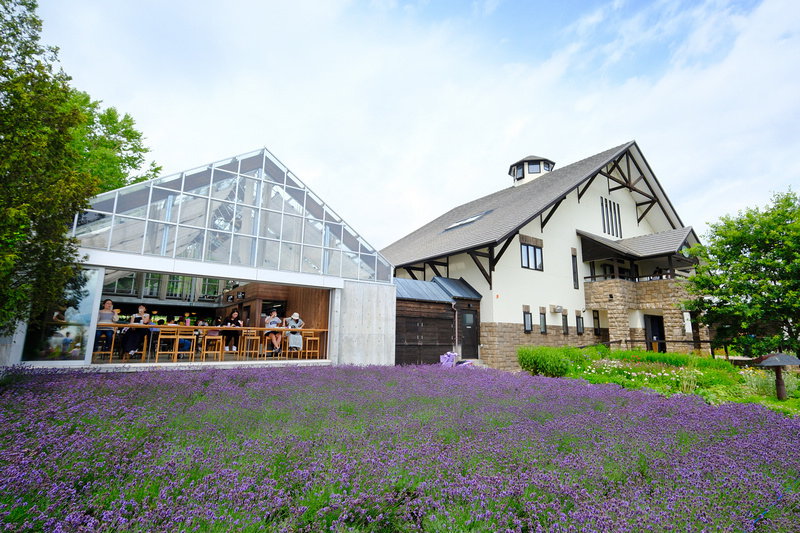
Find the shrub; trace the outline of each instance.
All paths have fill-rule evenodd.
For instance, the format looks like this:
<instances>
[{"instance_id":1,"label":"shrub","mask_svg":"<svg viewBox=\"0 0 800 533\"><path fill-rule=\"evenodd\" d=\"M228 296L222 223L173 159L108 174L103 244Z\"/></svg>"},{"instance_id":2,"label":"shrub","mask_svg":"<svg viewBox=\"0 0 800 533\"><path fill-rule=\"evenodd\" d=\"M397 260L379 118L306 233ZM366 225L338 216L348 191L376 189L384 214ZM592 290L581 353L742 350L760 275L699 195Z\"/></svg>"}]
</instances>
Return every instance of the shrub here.
<instances>
[{"instance_id":1,"label":"shrub","mask_svg":"<svg viewBox=\"0 0 800 533\"><path fill-rule=\"evenodd\" d=\"M562 348L521 346L517 349L518 361L522 369L534 375L542 375L550 377L563 377L569 372L570 366L567 356L568 351Z\"/></svg>"}]
</instances>

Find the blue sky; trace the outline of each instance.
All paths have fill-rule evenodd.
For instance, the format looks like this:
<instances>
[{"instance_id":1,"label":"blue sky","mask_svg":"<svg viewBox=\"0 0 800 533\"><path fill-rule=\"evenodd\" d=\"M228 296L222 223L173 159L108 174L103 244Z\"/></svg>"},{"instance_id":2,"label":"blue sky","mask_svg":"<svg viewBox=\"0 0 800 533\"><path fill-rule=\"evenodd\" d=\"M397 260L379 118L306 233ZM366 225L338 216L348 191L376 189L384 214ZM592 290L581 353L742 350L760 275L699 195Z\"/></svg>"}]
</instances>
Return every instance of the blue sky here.
<instances>
[{"instance_id":1,"label":"blue sky","mask_svg":"<svg viewBox=\"0 0 800 533\"><path fill-rule=\"evenodd\" d=\"M747 207L766 205L773 194L800 182L800 2L793 0L734 1L593 1L533 2L490 0L479 2L435 1L207 1L41 0L39 12L44 24L43 41L59 46L61 63L77 88L135 118L164 173L173 173L266 146L373 245L380 249L453 207L510 185L508 165L529 154L549 157L560 167L630 140L636 140L685 224L704 234L708 223Z\"/></svg>"}]
</instances>

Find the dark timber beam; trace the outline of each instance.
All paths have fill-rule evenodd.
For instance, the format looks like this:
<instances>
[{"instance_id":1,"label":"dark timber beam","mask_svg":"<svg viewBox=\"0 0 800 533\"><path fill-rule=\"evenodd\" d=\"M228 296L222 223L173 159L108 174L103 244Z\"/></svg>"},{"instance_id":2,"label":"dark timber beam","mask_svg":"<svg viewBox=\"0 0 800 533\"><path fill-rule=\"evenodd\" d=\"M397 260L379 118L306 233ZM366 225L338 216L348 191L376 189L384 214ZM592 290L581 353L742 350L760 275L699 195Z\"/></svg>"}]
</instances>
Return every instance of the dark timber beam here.
<instances>
[{"instance_id":1,"label":"dark timber beam","mask_svg":"<svg viewBox=\"0 0 800 533\"><path fill-rule=\"evenodd\" d=\"M560 205L566 198L567 197L562 197L562 198L558 200L552 208L547 216L541 223L541 229L543 230L544 228Z\"/></svg>"},{"instance_id":2,"label":"dark timber beam","mask_svg":"<svg viewBox=\"0 0 800 533\"><path fill-rule=\"evenodd\" d=\"M479 259L479 256L488 256L488 254L481 254L477 252L471 251L469 254L481 272L488 284L491 290L492 284L492 278L490 273L486 269Z\"/></svg>"},{"instance_id":3,"label":"dark timber beam","mask_svg":"<svg viewBox=\"0 0 800 533\"><path fill-rule=\"evenodd\" d=\"M436 267L436 263L432 261L431 262L427 262L426 265L433 271L434 275L438 277L442 277L441 273L440 273Z\"/></svg>"},{"instance_id":4,"label":"dark timber beam","mask_svg":"<svg viewBox=\"0 0 800 533\"><path fill-rule=\"evenodd\" d=\"M495 265L496 265L518 233L519 232L516 232L508 238L498 254L495 257L495 261L494 259Z\"/></svg>"},{"instance_id":5,"label":"dark timber beam","mask_svg":"<svg viewBox=\"0 0 800 533\"><path fill-rule=\"evenodd\" d=\"M582 191L578 187L578 199L579 201L588 189L597 176L599 174L595 174L595 175L591 177L585 186Z\"/></svg>"}]
</instances>

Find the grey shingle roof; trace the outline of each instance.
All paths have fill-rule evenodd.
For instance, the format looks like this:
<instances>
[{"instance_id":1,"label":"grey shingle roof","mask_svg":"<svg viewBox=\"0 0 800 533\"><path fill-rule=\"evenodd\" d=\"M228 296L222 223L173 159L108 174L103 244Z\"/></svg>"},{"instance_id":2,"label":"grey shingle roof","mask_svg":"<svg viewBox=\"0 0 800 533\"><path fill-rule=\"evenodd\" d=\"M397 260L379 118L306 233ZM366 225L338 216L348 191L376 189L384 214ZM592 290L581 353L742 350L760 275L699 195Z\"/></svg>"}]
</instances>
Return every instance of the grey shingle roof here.
<instances>
[{"instance_id":1,"label":"grey shingle roof","mask_svg":"<svg viewBox=\"0 0 800 533\"><path fill-rule=\"evenodd\" d=\"M467 203L455 208L385 248L381 252L393 265L401 266L501 242L589 178L613 159L635 144L631 141L543 175L525 184L508 188ZM473 221L448 229L456 223L480 214L484 214Z\"/></svg>"},{"instance_id":2,"label":"grey shingle roof","mask_svg":"<svg viewBox=\"0 0 800 533\"><path fill-rule=\"evenodd\" d=\"M642 258L667 255L679 252L681 247L687 240L692 244L698 242L690 225L682 228L617 240L613 240L577 229L579 235L593 240L622 254L638 258Z\"/></svg>"}]
</instances>

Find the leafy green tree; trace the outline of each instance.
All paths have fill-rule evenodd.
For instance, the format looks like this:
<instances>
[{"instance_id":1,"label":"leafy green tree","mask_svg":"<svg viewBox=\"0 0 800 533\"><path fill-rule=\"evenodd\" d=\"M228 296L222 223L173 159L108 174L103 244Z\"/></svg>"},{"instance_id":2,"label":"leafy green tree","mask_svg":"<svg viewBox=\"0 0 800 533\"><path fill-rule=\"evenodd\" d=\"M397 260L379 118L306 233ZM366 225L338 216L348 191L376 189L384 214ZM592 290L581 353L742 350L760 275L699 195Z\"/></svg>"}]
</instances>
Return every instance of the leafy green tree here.
<instances>
[{"instance_id":1,"label":"leafy green tree","mask_svg":"<svg viewBox=\"0 0 800 533\"><path fill-rule=\"evenodd\" d=\"M73 102L83 113L85 122L76 134L77 148L85 154L86 169L101 180L97 193L104 192L157 177L162 168L153 161L145 173L136 174L145 162L150 149L143 145L144 135L135 128L135 122L129 114L120 115L116 108L101 109L99 101L93 101L88 94L80 91L73 91Z\"/></svg>"},{"instance_id":2,"label":"leafy green tree","mask_svg":"<svg viewBox=\"0 0 800 533\"><path fill-rule=\"evenodd\" d=\"M57 49L40 44L41 20L36 16L36 0L0 0L0 334L13 333L18 321L27 321L60 305L68 305L71 294L77 294L76 280L81 279L77 242L66 235L75 214L86 208L89 199L100 191L148 176L130 177L145 150L128 114L121 118L114 108L103 111L84 94L76 91L69 84L70 78L60 69L56 70Z\"/></svg>"},{"instance_id":3,"label":"leafy green tree","mask_svg":"<svg viewBox=\"0 0 800 533\"><path fill-rule=\"evenodd\" d=\"M688 308L698 313L700 323L716 328L715 346L729 345L746 354L758 355L777 350L797 352L800 346L800 200L795 192L774 194L770 205L763 210L751 208L735 216L726 216L710 226L709 232L705 237L707 244L693 246L692 253L701 260L695 275L690 278L689 291L699 298L684 303Z\"/></svg>"}]
</instances>

